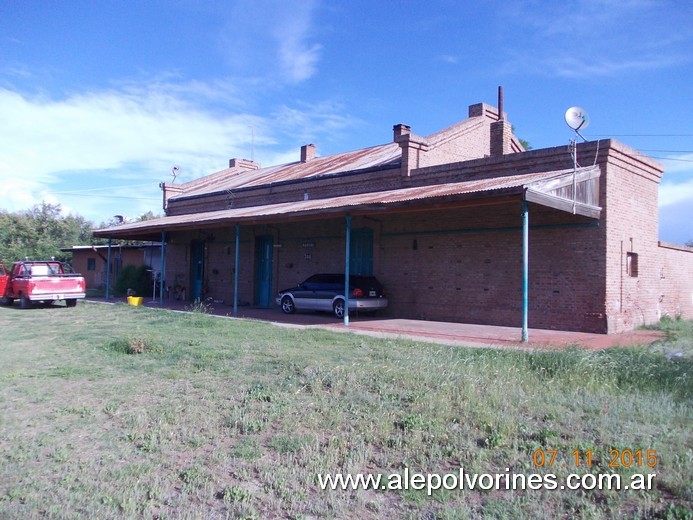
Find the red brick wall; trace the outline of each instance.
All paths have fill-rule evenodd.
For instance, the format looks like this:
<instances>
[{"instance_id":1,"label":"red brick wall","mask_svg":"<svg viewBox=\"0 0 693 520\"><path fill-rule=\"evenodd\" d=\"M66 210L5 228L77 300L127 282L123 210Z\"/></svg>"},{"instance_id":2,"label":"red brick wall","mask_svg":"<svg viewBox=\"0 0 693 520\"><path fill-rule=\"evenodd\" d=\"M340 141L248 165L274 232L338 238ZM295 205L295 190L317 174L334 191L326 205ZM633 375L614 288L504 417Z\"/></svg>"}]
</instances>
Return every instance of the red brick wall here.
<instances>
[{"instance_id":1,"label":"red brick wall","mask_svg":"<svg viewBox=\"0 0 693 520\"><path fill-rule=\"evenodd\" d=\"M668 316L674 318L680 317L686 319L693 319L693 248L660 243L659 251L660 263L659 286L660 286L659 309L661 316Z\"/></svg>"},{"instance_id":2,"label":"red brick wall","mask_svg":"<svg viewBox=\"0 0 693 520\"><path fill-rule=\"evenodd\" d=\"M659 281L661 268L658 244L658 187L662 172L653 161L639 161L636 157L624 155L622 146L609 149L609 160L606 166L606 174L603 178L603 200L606 237L607 279L606 286L606 308L608 333L613 333L630 330L642 325L656 323L660 317L659 305L660 287ZM637 255L637 273L628 270L628 253Z\"/></svg>"},{"instance_id":3,"label":"red brick wall","mask_svg":"<svg viewBox=\"0 0 693 520\"><path fill-rule=\"evenodd\" d=\"M520 203L519 197L516 203L503 205L386 215L352 217L352 229L370 227L374 235L374 274L387 286L390 306L384 315L409 318L521 326L522 249ZM603 280L596 273L604 272L603 259L592 245L601 231L585 218L530 205L530 327L604 331ZM275 239L273 283L275 293L319 272L343 272L345 255L345 220L339 218L289 224L242 226L239 274L239 302L253 305L255 284L254 257L256 236L271 234ZM235 230L221 229L173 234L167 246L167 283L190 283L190 240L207 239L206 285L212 298L232 303L235 250Z\"/></svg>"},{"instance_id":4,"label":"red brick wall","mask_svg":"<svg viewBox=\"0 0 693 520\"><path fill-rule=\"evenodd\" d=\"M95 252L90 250L73 250L71 264L75 271L83 275L85 279L87 289L101 289L105 287L106 279L106 260L108 254L106 249L100 249L101 256ZM121 268L128 265L141 266L145 261L145 255L144 251L139 249L125 248L119 250L118 246L113 246L111 250L111 261L114 266L118 255L122 254ZM92 271L88 270L88 263L89 259L94 259L96 269ZM115 274L113 274L111 280L112 285L115 281Z\"/></svg>"},{"instance_id":5,"label":"red brick wall","mask_svg":"<svg viewBox=\"0 0 693 520\"><path fill-rule=\"evenodd\" d=\"M194 239L204 241L205 252L204 285L205 296L230 303L233 299L233 292L235 267L235 226L228 227L211 229L202 231L170 233L166 248L166 284L170 290L170 297L174 299L177 288L184 288L185 292L180 297L188 301L192 298L191 289L191 245ZM252 274L253 264L253 255L250 247L252 240L249 227L244 227L241 234L239 292L244 303L251 303L253 280Z\"/></svg>"},{"instance_id":6,"label":"red brick wall","mask_svg":"<svg viewBox=\"0 0 693 520\"><path fill-rule=\"evenodd\" d=\"M105 263L94 251L72 251L72 260L70 263L75 271L83 275L85 279L87 289L97 289L105 283ZM95 259L95 271L88 271L88 259L91 258Z\"/></svg>"},{"instance_id":7,"label":"red brick wall","mask_svg":"<svg viewBox=\"0 0 693 520\"><path fill-rule=\"evenodd\" d=\"M515 204L435 212L402 218L395 216L383 221L380 244L381 278L389 290L391 305L390 314L409 318L516 326L520 326L522 318L522 255L521 204L519 199ZM600 231L590 220L530 205L529 263L530 271L529 300L529 326L536 328L558 328L604 332L603 307L603 260L591 245Z\"/></svg>"}]
</instances>

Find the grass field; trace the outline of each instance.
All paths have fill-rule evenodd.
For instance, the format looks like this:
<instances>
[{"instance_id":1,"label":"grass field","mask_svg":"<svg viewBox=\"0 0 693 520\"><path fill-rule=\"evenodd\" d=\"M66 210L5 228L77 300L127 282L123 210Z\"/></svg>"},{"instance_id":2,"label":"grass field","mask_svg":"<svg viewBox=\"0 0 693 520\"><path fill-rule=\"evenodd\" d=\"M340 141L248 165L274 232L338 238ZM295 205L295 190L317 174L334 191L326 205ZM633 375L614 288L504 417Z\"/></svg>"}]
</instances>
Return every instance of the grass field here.
<instances>
[{"instance_id":1,"label":"grass field","mask_svg":"<svg viewBox=\"0 0 693 520\"><path fill-rule=\"evenodd\" d=\"M0 518L423 518L511 518L692 518L693 436L691 432L693 345L693 322L672 320L661 323L669 337L660 344L595 352L579 350L528 352L444 347L402 340L388 340L317 330L294 330L251 321L223 319L196 312L184 314L125 306L81 303L75 308L20 309L0 307L2 330L0 376ZM614 473L628 479L633 473L655 473L653 490L436 490L429 496L425 490L320 490L316 474L329 472L412 473L457 473L462 466L467 473L556 474L559 480L569 473ZM612 450L656 455L654 468L619 457L620 467L608 468ZM554 466L535 467L552 450L557 451ZM584 465L588 451L594 465ZM575 468L574 451L582 464Z\"/></svg>"}]
</instances>

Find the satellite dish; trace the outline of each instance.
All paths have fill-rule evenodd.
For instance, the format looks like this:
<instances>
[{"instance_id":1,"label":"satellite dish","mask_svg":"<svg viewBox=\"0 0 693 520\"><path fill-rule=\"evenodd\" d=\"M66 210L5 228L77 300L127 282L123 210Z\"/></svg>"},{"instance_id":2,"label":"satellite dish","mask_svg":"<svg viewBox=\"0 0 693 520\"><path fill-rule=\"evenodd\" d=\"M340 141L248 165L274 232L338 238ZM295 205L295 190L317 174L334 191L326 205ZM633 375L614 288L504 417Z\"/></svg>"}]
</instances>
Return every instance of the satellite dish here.
<instances>
[{"instance_id":1,"label":"satellite dish","mask_svg":"<svg viewBox=\"0 0 693 520\"><path fill-rule=\"evenodd\" d=\"M589 116L587 112L580 107L575 106L569 108L565 113L565 120L568 126L575 131L578 132L588 127L589 123Z\"/></svg>"},{"instance_id":2,"label":"satellite dish","mask_svg":"<svg viewBox=\"0 0 693 520\"><path fill-rule=\"evenodd\" d=\"M181 167L178 165L173 165L172 167L171 174L173 178L173 182L175 182L177 176L179 175Z\"/></svg>"}]
</instances>

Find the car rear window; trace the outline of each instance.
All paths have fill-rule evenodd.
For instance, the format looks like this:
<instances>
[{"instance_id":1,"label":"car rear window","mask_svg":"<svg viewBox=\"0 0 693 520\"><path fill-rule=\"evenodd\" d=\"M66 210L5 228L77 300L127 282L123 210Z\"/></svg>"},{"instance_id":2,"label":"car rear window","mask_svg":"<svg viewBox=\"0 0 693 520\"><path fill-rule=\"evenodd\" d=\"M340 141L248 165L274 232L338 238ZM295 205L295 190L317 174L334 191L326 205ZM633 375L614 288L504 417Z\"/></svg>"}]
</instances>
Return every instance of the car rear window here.
<instances>
[{"instance_id":1,"label":"car rear window","mask_svg":"<svg viewBox=\"0 0 693 520\"><path fill-rule=\"evenodd\" d=\"M350 277L350 284L353 285L362 286L362 285L374 287L381 287L381 285L375 277L353 276L355 277Z\"/></svg>"},{"instance_id":2,"label":"car rear window","mask_svg":"<svg viewBox=\"0 0 693 520\"><path fill-rule=\"evenodd\" d=\"M46 264L36 264L29 267L30 271L32 275L37 276L47 276L49 273L49 266Z\"/></svg>"}]
</instances>

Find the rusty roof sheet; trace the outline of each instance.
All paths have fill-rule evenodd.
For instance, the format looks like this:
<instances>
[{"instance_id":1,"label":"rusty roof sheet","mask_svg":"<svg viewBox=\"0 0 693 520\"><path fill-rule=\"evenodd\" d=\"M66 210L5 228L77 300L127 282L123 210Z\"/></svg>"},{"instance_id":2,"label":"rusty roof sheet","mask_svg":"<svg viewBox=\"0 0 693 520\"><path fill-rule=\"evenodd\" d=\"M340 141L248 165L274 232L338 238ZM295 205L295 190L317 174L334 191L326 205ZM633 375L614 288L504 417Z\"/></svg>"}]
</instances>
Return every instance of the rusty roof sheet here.
<instances>
[{"instance_id":1,"label":"rusty roof sheet","mask_svg":"<svg viewBox=\"0 0 693 520\"><path fill-rule=\"evenodd\" d=\"M572 170L511 174L484 179L470 180L453 183L413 187L358 194L247 207L163 217L146 221L116 226L94 231L95 236L133 236L175 228L183 228L201 226L224 222L229 223L239 223L261 219L287 218L313 214L334 214L351 210L355 208L374 209L415 201L431 201L442 197L487 192L491 195L495 191L511 188L522 188L536 182L571 172Z\"/></svg>"},{"instance_id":2,"label":"rusty roof sheet","mask_svg":"<svg viewBox=\"0 0 693 520\"><path fill-rule=\"evenodd\" d=\"M294 180L323 175L339 173L376 167L398 166L400 162L401 152L398 143L390 143L369 148L321 157L317 157L306 162L296 162L259 169L247 170L236 168L229 168L185 184L180 185L184 192L170 199L220 192L244 187L257 186L277 182Z\"/></svg>"},{"instance_id":3,"label":"rusty roof sheet","mask_svg":"<svg viewBox=\"0 0 693 520\"><path fill-rule=\"evenodd\" d=\"M299 161L263 168L249 169L242 160L240 165L227 168L203 177L176 186L181 192L171 196L171 200L222 192L247 187L254 187L276 183L375 168L398 167L401 163L401 150L398 143L393 142L363 149L314 158L306 162ZM486 116L473 116L425 137L417 136L433 149L478 130L485 125ZM521 149L518 139L513 135L513 143Z\"/></svg>"},{"instance_id":4,"label":"rusty roof sheet","mask_svg":"<svg viewBox=\"0 0 693 520\"><path fill-rule=\"evenodd\" d=\"M399 144L393 142L372 147L321 157L316 157L306 162L295 162L258 169L248 169L241 166L231 167L177 186L182 192L171 196L171 200L227 191L242 188L348 172L380 167L398 167L401 163L401 150ZM484 123L484 116L467 118L427 137L419 137L434 148L479 129Z\"/></svg>"}]
</instances>

